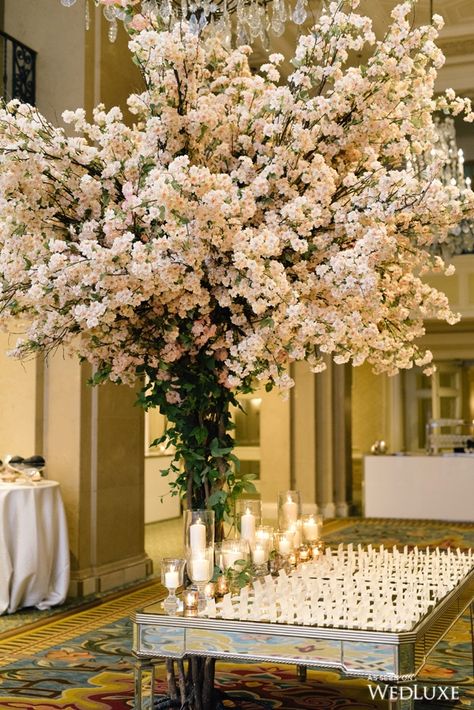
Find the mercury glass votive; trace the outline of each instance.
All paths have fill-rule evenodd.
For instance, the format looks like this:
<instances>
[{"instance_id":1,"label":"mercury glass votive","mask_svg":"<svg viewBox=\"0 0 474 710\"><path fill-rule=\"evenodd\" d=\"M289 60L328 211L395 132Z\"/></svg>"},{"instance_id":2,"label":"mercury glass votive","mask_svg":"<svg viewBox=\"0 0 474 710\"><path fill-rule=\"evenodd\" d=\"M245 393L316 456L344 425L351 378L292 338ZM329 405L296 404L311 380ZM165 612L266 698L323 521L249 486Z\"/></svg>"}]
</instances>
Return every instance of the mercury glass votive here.
<instances>
[{"instance_id":1,"label":"mercury glass votive","mask_svg":"<svg viewBox=\"0 0 474 710\"><path fill-rule=\"evenodd\" d=\"M221 597L229 592L229 584L227 579L223 574L217 578L216 583L216 596Z\"/></svg>"},{"instance_id":2,"label":"mercury glass votive","mask_svg":"<svg viewBox=\"0 0 474 710\"><path fill-rule=\"evenodd\" d=\"M294 551L291 551L287 558L287 561L290 567L296 567L296 566L298 562L298 556L297 552L293 550Z\"/></svg>"},{"instance_id":3,"label":"mercury glass votive","mask_svg":"<svg viewBox=\"0 0 474 710\"><path fill-rule=\"evenodd\" d=\"M299 562L306 562L310 561L311 557L311 548L307 545L304 544L299 546L298 553L298 558Z\"/></svg>"},{"instance_id":4,"label":"mercury glass votive","mask_svg":"<svg viewBox=\"0 0 474 710\"><path fill-rule=\"evenodd\" d=\"M188 616L196 616L198 612L199 594L198 589L189 587L185 590L183 594L183 598L184 614Z\"/></svg>"},{"instance_id":5,"label":"mercury glass votive","mask_svg":"<svg viewBox=\"0 0 474 710\"><path fill-rule=\"evenodd\" d=\"M204 588L204 592L206 599L211 599L215 597L216 593L216 586L214 582L208 582Z\"/></svg>"},{"instance_id":6,"label":"mercury glass votive","mask_svg":"<svg viewBox=\"0 0 474 710\"><path fill-rule=\"evenodd\" d=\"M274 576L278 575L279 571L285 567L286 563L286 556L284 556L275 550L271 554L269 561L269 570L270 574Z\"/></svg>"},{"instance_id":7,"label":"mercury glass votive","mask_svg":"<svg viewBox=\"0 0 474 710\"><path fill-rule=\"evenodd\" d=\"M310 548L311 552L311 556L313 560L317 560L321 558L323 556L325 548L325 545L323 541L320 540L310 545Z\"/></svg>"},{"instance_id":8,"label":"mercury glass votive","mask_svg":"<svg viewBox=\"0 0 474 710\"><path fill-rule=\"evenodd\" d=\"M176 595L176 589L183 585L183 578L185 563L185 559L171 558L164 558L161 562L161 579L162 583L168 590L168 596L163 603L163 607L167 614L171 615L175 615L179 609L179 601Z\"/></svg>"}]
</instances>

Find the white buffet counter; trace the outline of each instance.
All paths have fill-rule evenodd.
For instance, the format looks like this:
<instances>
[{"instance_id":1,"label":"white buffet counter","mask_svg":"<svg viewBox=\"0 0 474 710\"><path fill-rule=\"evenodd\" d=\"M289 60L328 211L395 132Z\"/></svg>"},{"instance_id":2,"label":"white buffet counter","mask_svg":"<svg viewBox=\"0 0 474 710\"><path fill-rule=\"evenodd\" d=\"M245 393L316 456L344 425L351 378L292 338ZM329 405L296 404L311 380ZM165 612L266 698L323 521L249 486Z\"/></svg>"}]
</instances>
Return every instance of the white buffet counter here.
<instances>
[{"instance_id":1,"label":"white buffet counter","mask_svg":"<svg viewBox=\"0 0 474 710\"><path fill-rule=\"evenodd\" d=\"M364 514L368 517L445 520L450 521L474 521L474 455L442 455L436 456L404 455L364 456Z\"/></svg>"}]
</instances>

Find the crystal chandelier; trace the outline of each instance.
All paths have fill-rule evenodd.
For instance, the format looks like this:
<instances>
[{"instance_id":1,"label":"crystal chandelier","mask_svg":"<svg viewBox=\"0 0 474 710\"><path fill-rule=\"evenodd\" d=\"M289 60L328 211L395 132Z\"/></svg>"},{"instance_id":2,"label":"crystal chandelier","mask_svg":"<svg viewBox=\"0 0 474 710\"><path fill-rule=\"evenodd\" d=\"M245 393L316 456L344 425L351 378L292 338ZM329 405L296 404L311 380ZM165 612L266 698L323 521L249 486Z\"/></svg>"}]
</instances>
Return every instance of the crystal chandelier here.
<instances>
[{"instance_id":1,"label":"crystal chandelier","mask_svg":"<svg viewBox=\"0 0 474 710\"><path fill-rule=\"evenodd\" d=\"M309 15L308 0L295 0L294 4L290 6L290 0L142 0L142 13L154 15L167 26L174 21L184 18L188 20L192 31L198 33L206 27L220 34L225 44L232 46L234 35L236 45L252 44L259 40L266 51L270 46L270 33L277 37L283 36L287 22L303 26ZM103 9L104 15L109 24L108 35L110 42L116 41L118 28L117 20L125 20L125 12L111 5L105 5ZM94 2L96 6L100 4L99 0L85 0L85 26L89 30L91 13L90 3ZM64 7L72 7L78 0L59 0Z\"/></svg>"},{"instance_id":2,"label":"crystal chandelier","mask_svg":"<svg viewBox=\"0 0 474 710\"><path fill-rule=\"evenodd\" d=\"M466 187L470 187L470 178L465 178L464 173L464 154L462 149L458 149L454 119L450 117L437 118L436 116L434 120L438 135L438 139L436 146L433 150L433 156L442 166L441 180L446 184L456 185L461 188Z\"/></svg>"},{"instance_id":3,"label":"crystal chandelier","mask_svg":"<svg viewBox=\"0 0 474 710\"><path fill-rule=\"evenodd\" d=\"M435 117L435 123L438 135L438 141L432 151L432 158L440 167L439 177L444 183L463 188L471 188L471 177L465 177L464 168L464 154L462 149L458 149L454 119L450 117ZM449 258L455 254L474 253L474 223L472 219L463 219L456 227L451 230L447 240L440 242L434 242L432 249L434 253L440 254L445 258Z\"/></svg>"}]
</instances>

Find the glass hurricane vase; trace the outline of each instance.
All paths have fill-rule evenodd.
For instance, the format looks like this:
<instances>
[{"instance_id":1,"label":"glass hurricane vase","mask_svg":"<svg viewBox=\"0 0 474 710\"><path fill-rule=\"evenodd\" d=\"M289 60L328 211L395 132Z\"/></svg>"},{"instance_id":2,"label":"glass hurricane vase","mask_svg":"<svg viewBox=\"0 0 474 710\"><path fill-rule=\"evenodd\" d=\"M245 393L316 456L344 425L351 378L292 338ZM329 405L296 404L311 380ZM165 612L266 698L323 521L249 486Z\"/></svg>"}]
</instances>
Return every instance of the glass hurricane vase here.
<instances>
[{"instance_id":1,"label":"glass hurricane vase","mask_svg":"<svg viewBox=\"0 0 474 710\"><path fill-rule=\"evenodd\" d=\"M213 576L214 568L214 547L208 547L198 550L188 547L186 553L186 566L188 575L198 591L198 612L203 612L207 604L205 590L206 586Z\"/></svg>"},{"instance_id":2,"label":"glass hurricane vase","mask_svg":"<svg viewBox=\"0 0 474 710\"><path fill-rule=\"evenodd\" d=\"M161 580L163 584L168 590L168 596L163 603L163 607L167 614L174 615L178 612L180 605L176 593L177 588L183 585L183 578L185 563L185 559L171 558L164 558L161 563Z\"/></svg>"}]
</instances>

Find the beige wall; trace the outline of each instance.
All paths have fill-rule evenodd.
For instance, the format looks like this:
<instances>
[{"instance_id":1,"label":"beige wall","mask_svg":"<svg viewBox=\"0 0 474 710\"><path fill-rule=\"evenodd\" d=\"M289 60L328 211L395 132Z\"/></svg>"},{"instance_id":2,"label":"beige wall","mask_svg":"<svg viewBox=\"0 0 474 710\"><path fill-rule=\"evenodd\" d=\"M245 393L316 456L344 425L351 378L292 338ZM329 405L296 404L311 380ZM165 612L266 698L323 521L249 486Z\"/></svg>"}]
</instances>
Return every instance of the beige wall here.
<instances>
[{"instance_id":1,"label":"beige wall","mask_svg":"<svg viewBox=\"0 0 474 710\"><path fill-rule=\"evenodd\" d=\"M67 516L71 554L71 566L73 571L79 567L79 560L87 559L85 566L91 566L91 558L89 540L80 534L81 527L90 528L90 512L88 503L90 499L90 485L85 478L81 486L81 447L84 443L83 437L87 430L81 431L81 397L82 393L81 368L75 360L59 352L49 358L45 366L44 451L49 477L60 482Z\"/></svg>"},{"instance_id":2,"label":"beige wall","mask_svg":"<svg viewBox=\"0 0 474 710\"><path fill-rule=\"evenodd\" d=\"M354 451L360 454L367 453L375 440L386 439L387 434L386 427L386 415L388 404L386 395L385 376L374 375L369 365L365 364L361 366L353 368L352 401L352 439Z\"/></svg>"},{"instance_id":3,"label":"beige wall","mask_svg":"<svg viewBox=\"0 0 474 710\"><path fill-rule=\"evenodd\" d=\"M66 8L57 0L5 0L5 31L38 52L37 61L37 86L36 91L38 108L50 121L56 124L60 122L60 117L63 110L81 106L84 101L84 73L85 51L84 36L85 32L84 19L84 4L80 1L70 8Z\"/></svg>"},{"instance_id":4,"label":"beige wall","mask_svg":"<svg viewBox=\"0 0 474 710\"><path fill-rule=\"evenodd\" d=\"M132 61L128 48L128 36L121 23L119 23L116 43L110 43L107 37L108 23L102 19L101 28L100 51L100 99L108 108L117 105L122 109L125 121L131 121L132 117L127 108L127 98L132 93L144 91L144 84L139 69Z\"/></svg>"},{"instance_id":5,"label":"beige wall","mask_svg":"<svg viewBox=\"0 0 474 710\"><path fill-rule=\"evenodd\" d=\"M179 496L171 496L169 483L170 477L165 477L161 476L161 471L169 467L172 459L168 456L158 456L150 455L145 458L145 523L149 523L176 517L180 516L180 501Z\"/></svg>"},{"instance_id":6,"label":"beige wall","mask_svg":"<svg viewBox=\"0 0 474 710\"><path fill-rule=\"evenodd\" d=\"M261 436L260 442L261 470L260 479L256 483L266 510L270 510L269 505L276 508L277 492L290 489L290 408L289 399L284 399L276 390L262 395L260 432Z\"/></svg>"},{"instance_id":7,"label":"beige wall","mask_svg":"<svg viewBox=\"0 0 474 710\"><path fill-rule=\"evenodd\" d=\"M1 332L0 337L0 460L7 454L27 457L40 452L36 438L36 419L35 400L36 378L36 364L33 359L23 363L6 356L6 351L14 346L15 338Z\"/></svg>"},{"instance_id":8,"label":"beige wall","mask_svg":"<svg viewBox=\"0 0 474 710\"><path fill-rule=\"evenodd\" d=\"M67 508L73 558L79 555L73 516L78 515L79 480L78 475L80 443L79 438L79 410L77 398L80 386L80 368L63 359L61 354L52 359L45 371L49 396L44 423L37 420L42 414L42 400L41 385L36 391L36 376L42 374L42 367L33 362L24 364L6 359L7 337L3 336L0 342L0 400L4 404L0 421L0 446L12 447L12 453L20 453L25 456L34 453L44 453L49 469L57 471L67 470L70 474L63 484L63 493ZM82 106L84 99L85 32L83 3L79 2L71 8L64 8L58 0L5 0L5 31L37 51L36 82L37 107L53 124L59 124L63 110ZM43 423L45 427L46 449L43 444ZM48 442L47 427L54 434ZM60 447L53 443L62 442Z\"/></svg>"}]
</instances>

